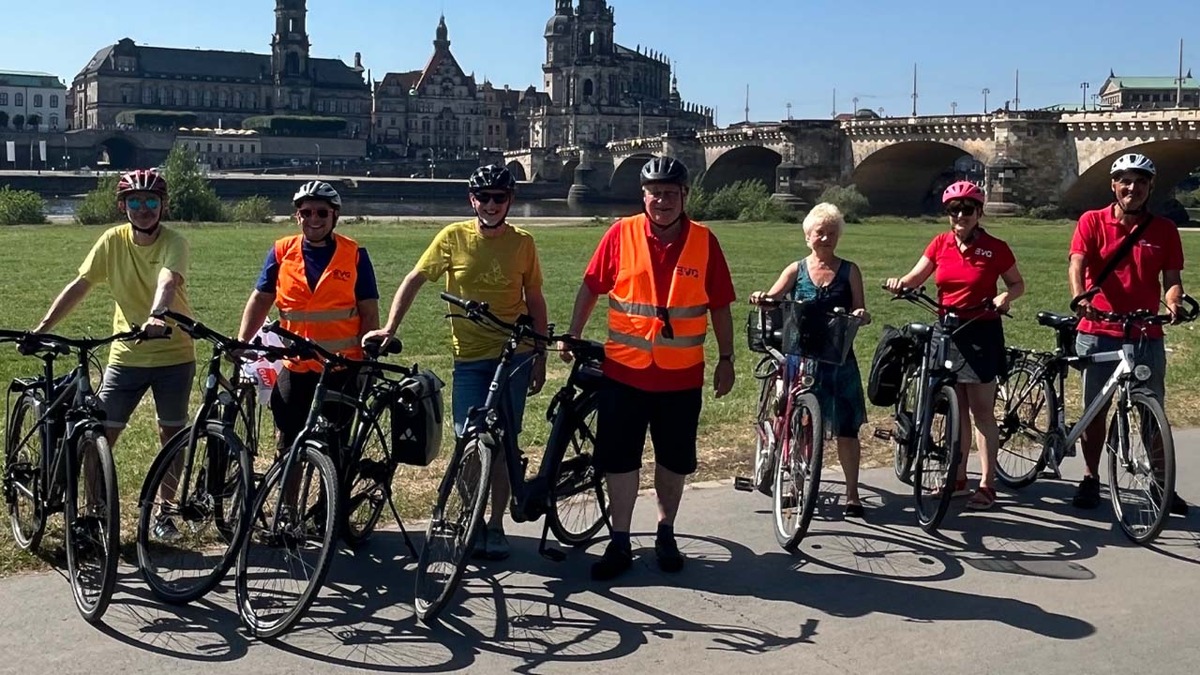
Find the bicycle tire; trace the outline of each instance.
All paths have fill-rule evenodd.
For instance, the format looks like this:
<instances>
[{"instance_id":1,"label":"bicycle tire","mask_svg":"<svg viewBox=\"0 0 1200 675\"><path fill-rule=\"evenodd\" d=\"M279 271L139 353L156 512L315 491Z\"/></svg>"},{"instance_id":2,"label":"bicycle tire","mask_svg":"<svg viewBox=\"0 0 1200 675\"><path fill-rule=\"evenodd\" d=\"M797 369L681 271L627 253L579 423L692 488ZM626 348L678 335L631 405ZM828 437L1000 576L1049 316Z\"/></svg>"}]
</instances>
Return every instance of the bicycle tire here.
<instances>
[{"instance_id":1,"label":"bicycle tire","mask_svg":"<svg viewBox=\"0 0 1200 675\"><path fill-rule=\"evenodd\" d=\"M568 409L560 406L553 422L546 450L549 454L550 496L551 507L547 515L549 526L558 541L571 546L581 546L591 541L601 529L609 525L609 507L602 475L597 472L593 463L595 452L595 416L597 412L597 399L593 396L583 396L577 408ZM578 510L582 517L567 517ZM595 505L594 511L586 510Z\"/></svg>"},{"instance_id":2,"label":"bicycle tire","mask_svg":"<svg viewBox=\"0 0 1200 675\"><path fill-rule=\"evenodd\" d=\"M42 430L36 427L41 406L40 396L31 391L26 391L18 397L10 415L6 438L4 479L5 495L13 538L18 548L36 553L45 531L46 519L41 503L43 499L42 466L45 455Z\"/></svg>"},{"instance_id":3,"label":"bicycle tire","mask_svg":"<svg viewBox=\"0 0 1200 675\"><path fill-rule=\"evenodd\" d=\"M906 377L905 383L896 404L893 416L893 468L897 479L908 485L912 485L912 468L914 461L915 450L913 442L915 438L916 414L915 414L918 385L915 377Z\"/></svg>"},{"instance_id":4,"label":"bicycle tire","mask_svg":"<svg viewBox=\"0 0 1200 675\"><path fill-rule=\"evenodd\" d=\"M88 623L95 624L101 620L111 600L116 583L120 541L119 493L114 462L106 437L97 429L90 429L81 433L71 451L79 455L69 466L70 471L64 504L64 532L69 581L77 609ZM89 472L84 468L89 456L94 456L92 481L103 481L103 485L85 486ZM81 487L88 502L84 515L80 513L79 503ZM93 558L98 558L94 565L89 565Z\"/></svg>"},{"instance_id":5,"label":"bicycle tire","mask_svg":"<svg viewBox=\"0 0 1200 675\"><path fill-rule=\"evenodd\" d=\"M1163 408L1156 398L1147 391L1135 390L1130 395L1129 420L1139 422L1136 436L1146 453L1144 465L1140 457L1134 457L1134 466L1122 462L1122 457L1132 456L1134 449L1126 446L1136 437L1132 425L1126 424L1127 433L1122 434L1119 422L1120 410L1114 411L1108 430L1109 486L1114 515L1123 532L1134 542L1144 545L1153 541L1163 529L1170 514L1171 501L1174 495L1176 465L1173 437ZM1145 490L1124 490L1119 485L1126 476L1149 478ZM1150 507L1149 516L1136 519L1137 523L1131 523L1130 507L1143 500ZM1155 453L1147 445L1154 446L1155 437L1161 440L1161 457L1156 462ZM1152 420L1158 431L1157 435L1145 428L1147 420Z\"/></svg>"},{"instance_id":6,"label":"bicycle tire","mask_svg":"<svg viewBox=\"0 0 1200 675\"><path fill-rule=\"evenodd\" d=\"M771 496L774 476L774 459L776 455L775 417L774 404L778 383L782 375L773 359L764 359L759 366L760 370L764 364L770 364L772 372L762 378L755 425L755 450L753 470L753 488L763 495Z\"/></svg>"},{"instance_id":7,"label":"bicycle tire","mask_svg":"<svg viewBox=\"0 0 1200 675\"><path fill-rule=\"evenodd\" d=\"M996 470L998 481L1011 489L1020 489L1032 484L1049 462L1047 441L1057 406L1057 395L1050 383L1044 380L1039 381L1041 366L1022 358L1009 371L1005 377L999 379L994 410L999 434L999 446Z\"/></svg>"},{"instance_id":8,"label":"bicycle tire","mask_svg":"<svg viewBox=\"0 0 1200 675\"><path fill-rule=\"evenodd\" d=\"M282 635L298 622L315 599L331 566L337 533L339 496L337 474L332 461L324 451L328 447L317 441L310 441L300 449L291 469L302 484L293 487L295 491L284 504L281 495L287 487L283 472L285 461L281 457L268 471L254 499L249 523L239 552L235 588L239 614L250 634L260 638L271 639ZM302 548L314 552L310 565L301 562L305 575L291 602L281 598L280 585L274 585L262 594L251 582L270 574L267 562L278 551L285 548L287 554L300 553ZM314 482L321 492L313 502L296 503L297 499L306 497ZM275 567L286 572L297 567L286 563ZM274 511L278 504L284 505L278 514ZM311 540L318 548L305 547Z\"/></svg>"},{"instance_id":9,"label":"bicycle tire","mask_svg":"<svg viewBox=\"0 0 1200 675\"><path fill-rule=\"evenodd\" d=\"M455 452L439 486L437 501L432 511L418 563L414 585L414 607L417 617L424 623L435 622L457 588L475 542L475 532L481 524L490 484L490 477L495 449L471 430L456 443ZM452 507L451 498L457 496L461 505L453 514L452 522L447 522L448 507Z\"/></svg>"},{"instance_id":10,"label":"bicycle tire","mask_svg":"<svg viewBox=\"0 0 1200 675\"><path fill-rule=\"evenodd\" d=\"M159 541L153 531L165 505L158 497L165 481L174 474L177 491L183 489L177 482L183 470L181 463L192 441L191 427L186 427L171 439L151 464L142 492L136 536L137 553L141 574L155 597L169 604L186 604L206 595L224 578L236 559L249 516L247 507L250 502L251 460L249 452L231 429L210 428L197 436L190 474L192 485L188 486L189 504L173 505L167 509L179 534L178 541ZM208 480L214 474L221 476L219 483ZM213 486L219 487L219 493L213 494Z\"/></svg>"},{"instance_id":11,"label":"bicycle tire","mask_svg":"<svg viewBox=\"0 0 1200 675\"><path fill-rule=\"evenodd\" d=\"M792 409L789 421L790 428L789 455L787 462L777 456L773 496L773 518L775 535L780 546L790 552L795 552L808 530L817 503L824 446L824 422L818 401L813 393L807 392L798 397ZM787 519L787 510L796 511L791 519Z\"/></svg>"},{"instance_id":12,"label":"bicycle tire","mask_svg":"<svg viewBox=\"0 0 1200 675\"><path fill-rule=\"evenodd\" d=\"M343 490L344 500L340 529L342 539L350 549L358 549L368 543L391 495L391 485L397 468L387 439L392 425L390 407L382 401L377 401L371 412L371 423L364 426L362 438L355 441L355 445L351 450L351 464L347 471L347 479Z\"/></svg>"},{"instance_id":13,"label":"bicycle tire","mask_svg":"<svg viewBox=\"0 0 1200 675\"><path fill-rule=\"evenodd\" d=\"M926 442L918 444L913 473L913 485L918 524L925 532L934 533L946 515L954 489L959 463L962 459L960 449L960 430L961 420L956 392L952 386L941 385L928 404L935 406L929 430L920 429L918 434L924 434Z\"/></svg>"}]
</instances>

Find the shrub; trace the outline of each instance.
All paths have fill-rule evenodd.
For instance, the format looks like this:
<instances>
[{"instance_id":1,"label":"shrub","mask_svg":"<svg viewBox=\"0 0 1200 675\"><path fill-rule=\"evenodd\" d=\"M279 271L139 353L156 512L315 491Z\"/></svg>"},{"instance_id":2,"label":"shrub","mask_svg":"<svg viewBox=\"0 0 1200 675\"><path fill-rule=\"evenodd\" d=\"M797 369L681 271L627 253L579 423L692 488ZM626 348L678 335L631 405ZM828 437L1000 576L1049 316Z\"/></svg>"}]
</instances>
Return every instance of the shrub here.
<instances>
[{"instance_id":1,"label":"shrub","mask_svg":"<svg viewBox=\"0 0 1200 675\"><path fill-rule=\"evenodd\" d=\"M172 130L182 127L191 127L196 125L198 121L197 113L160 110L126 110L118 113L115 118L117 123L131 126L141 129L165 129Z\"/></svg>"},{"instance_id":2,"label":"shrub","mask_svg":"<svg viewBox=\"0 0 1200 675\"><path fill-rule=\"evenodd\" d=\"M1028 210L1027 216L1034 219L1049 220L1063 219L1065 215L1057 205L1046 204L1034 207Z\"/></svg>"},{"instance_id":3,"label":"shrub","mask_svg":"<svg viewBox=\"0 0 1200 675\"><path fill-rule=\"evenodd\" d=\"M263 223L271 222L275 214L268 198L260 195L239 200L229 207L226 219L234 222Z\"/></svg>"},{"instance_id":4,"label":"shrub","mask_svg":"<svg viewBox=\"0 0 1200 675\"><path fill-rule=\"evenodd\" d=\"M169 184L169 194L170 218L177 220L192 221L222 221L225 209L199 167L196 155L192 150L182 145L175 145L166 159L164 175Z\"/></svg>"},{"instance_id":5,"label":"shrub","mask_svg":"<svg viewBox=\"0 0 1200 675\"><path fill-rule=\"evenodd\" d=\"M838 207L842 212L846 222L851 223L858 223L869 213L870 207L868 199L858 191L854 185L847 186L836 186L828 188L823 192L818 201L832 203Z\"/></svg>"},{"instance_id":6,"label":"shrub","mask_svg":"<svg viewBox=\"0 0 1200 675\"><path fill-rule=\"evenodd\" d=\"M14 190L7 186L0 187L0 225L39 224L46 222L45 213L46 202L37 193L26 190Z\"/></svg>"},{"instance_id":7,"label":"shrub","mask_svg":"<svg viewBox=\"0 0 1200 675\"><path fill-rule=\"evenodd\" d=\"M742 221L800 223L803 214L788 206L767 197L744 208L737 218Z\"/></svg>"},{"instance_id":8,"label":"shrub","mask_svg":"<svg viewBox=\"0 0 1200 675\"><path fill-rule=\"evenodd\" d=\"M318 116L271 115L269 116L256 116L245 119L242 123L242 129L256 130L277 135L294 135L305 136L309 135L324 136L330 136L344 131L348 125L347 121L343 118Z\"/></svg>"},{"instance_id":9,"label":"shrub","mask_svg":"<svg viewBox=\"0 0 1200 675\"><path fill-rule=\"evenodd\" d=\"M115 174L100 177L95 188L86 195L81 203L76 209L74 218L77 223L85 225L98 225L122 222L124 217L117 205L116 192L119 176Z\"/></svg>"},{"instance_id":10,"label":"shrub","mask_svg":"<svg viewBox=\"0 0 1200 675\"><path fill-rule=\"evenodd\" d=\"M708 206L711 200L711 194L696 183L695 182L689 192L685 208L686 213L691 217L697 219L704 219L708 218Z\"/></svg>"}]
</instances>

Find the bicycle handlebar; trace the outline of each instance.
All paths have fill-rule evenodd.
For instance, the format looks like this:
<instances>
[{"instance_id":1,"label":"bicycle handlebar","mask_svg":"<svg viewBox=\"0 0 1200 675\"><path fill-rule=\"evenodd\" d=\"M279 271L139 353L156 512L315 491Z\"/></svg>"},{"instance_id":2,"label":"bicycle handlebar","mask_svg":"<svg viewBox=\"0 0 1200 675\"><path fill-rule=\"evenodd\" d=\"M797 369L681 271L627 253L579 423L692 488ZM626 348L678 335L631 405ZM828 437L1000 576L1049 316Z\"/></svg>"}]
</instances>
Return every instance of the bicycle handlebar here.
<instances>
[{"instance_id":1,"label":"bicycle handlebar","mask_svg":"<svg viewBox=\"0 0 1200 675\"><path fill-rule=\"evenodd\" d=\"M292 355L298 358L317 358L324 361L351 367L364 367L394 373L406 377L412 375L412 371L404 367L377 361L373 350L365 350L371 358L360 360L343 356L330 351L322 347L314 341L294 333L282 327L278 321L270 321L263 325L263 331L274 334L292 343L291 349L295 351Z\"/></svg>"},{"instance_id":2,"label":"bicycle handlebar","mask_svg":"<svg viewBox=\"0 0 1200 675\"><path fill-rule=\"evenodd\" d=\"M524 314L514 323L503 320L490 311L488 303L465 299L443 291L440 297L447 302L465 311L466 315L448 314L448 318L463 318L478 323L488 322L518 339L527 338L545 343L562 342L570 352L594 353L597 348L602 350L603 346L597 342L576 337L569 334L554 334L552 329L544 335L537 332L532 328L530 316Z\"/></svg>"},{"instance_id":3,"label":"bicycle handlebar","mask_svg":"<svg viewBox=\"0 0 1200 675\"><path fill-rule=\"evenodd\" d=\"M171 320L184 332L195 339L208 341L212 343L221 351L227 353L239 350L256 352L271 361L290 358L295 355L292 350L256 343L250 343L229 337L212 329L204 324L186 315L167 309L161 309L155 311L152 315L157 318Z\"/></svg>"},{"instance_id":4,"label":"bicycle handlebar","mask_svg":"<svg viewBox=\"0 0 1200 675\"><path fill-rule=\"evenodd\" d=\"M924 286L916 288L902 288L897 291L891 291L884 284L883 289L894 293L893 301L903 299L934 312L952 313L956 315L980 311L990 311L1002 316L1011 317L1008 311L1002 312L997 310L991 298L971 307L957 307L943 304L927 295Z\"/></svg>"},{"instance_id":5,"label":"bicycle handlebar","mask_svg":"<svg viewBox=\"0 0 1200 675\"><path fill-rule=\"evenodd\" d=\"M793 303L797 305L811 304L811 301L803 300L790 300L765 297L760 298L755 302L749 303L761 309L764 308L772 308L781 306L785 303ZM831 316L842 317L862 322L863 318L845 310L843 307L834 307L826 313Z\"/></svg>"},{"instance_id":6,"label":"bicycle handlebar","mask_svg":"<svg viewBox=\"0 0 1200 675\"><path fill-rule=\"evenodd\" d=\"M73 338L47 333L35 333L31 331L17 331L0 329L0 342L17 342L19 353L27 356L39 353L50 353L65 355L75 351L90 352L117 341L157 339L166 339L170 331L160 336L147 336L142 327L134 325L131 330L114 334L104 338Z\"/></svg>"},{"instance_id":7,"label":"bicycle handlebar","mask_svg":"<svg viewBox=\"0 0 1200 675\"><path fill-rule=\"evenodd\" d=\"M1141 323L1153 325L1161 325L1173 322L1188 322L1196 320L1200 315L1200 303L1186 294L1181 297L1181 301L1187 306L1180 316L1174 316L1170 314L1161 315L1149 310L1139 310L1127 313L1108 312L1091 307L1091 311L1097 317L1103 320L1115 323L1126 324ZM1093 288L1072 299L1069 306L1073 313L1079 314L1083 302L1092 298L1100 292L1101 288Z\"/></svg>"}]
</instances>

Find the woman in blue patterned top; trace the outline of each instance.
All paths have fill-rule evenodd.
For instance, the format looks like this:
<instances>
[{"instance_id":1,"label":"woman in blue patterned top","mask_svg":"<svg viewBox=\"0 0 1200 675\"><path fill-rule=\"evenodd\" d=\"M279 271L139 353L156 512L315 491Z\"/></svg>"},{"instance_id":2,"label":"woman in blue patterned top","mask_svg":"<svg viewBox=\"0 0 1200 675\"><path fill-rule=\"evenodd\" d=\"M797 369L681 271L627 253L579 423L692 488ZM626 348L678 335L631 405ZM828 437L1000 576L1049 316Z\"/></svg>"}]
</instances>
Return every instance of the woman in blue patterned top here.
<instances>
[{"instance_id":1,"label":"woman in blue patterned top","mask_svg":"<svg viewBox=\"0 0 1200 675\"><path fill-rule=\"evenodd\" d=\"M822 203L815 206L803 220L803 232L811 254L786 267L769 291L752 293L750 300L754 304L764 298L802 300L817 303L825 313L839 308L861 319L864 325L870 321L865 305L862 275L857 265L836 255L835 250L844 226L844 216L834 204ZM859 429L866 421L866 406L859 368L852 348L842 365L822 363L818 366L816 393L827 425L831 425L837 440L839 460L844 472L846 484L846 500L845 517L863 517L863 509L858 492L858 478L861 453Z\"/></svg>"}]
</instances>

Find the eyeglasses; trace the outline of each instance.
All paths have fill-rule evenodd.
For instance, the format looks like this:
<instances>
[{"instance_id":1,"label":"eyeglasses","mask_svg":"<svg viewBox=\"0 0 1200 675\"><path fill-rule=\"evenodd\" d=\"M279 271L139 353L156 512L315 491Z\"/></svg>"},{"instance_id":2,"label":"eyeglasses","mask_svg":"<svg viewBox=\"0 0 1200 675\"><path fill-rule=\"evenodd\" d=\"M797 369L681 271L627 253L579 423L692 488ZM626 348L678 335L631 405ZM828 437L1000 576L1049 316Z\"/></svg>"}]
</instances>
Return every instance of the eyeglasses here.
<instances>
[{"instance_id":1,"label":"eyeglasses","mask_svg":"<svg viewBox=\"0 0 1200 675\"><path fill-rule=\"evenodd\" d=\"M298 214L303 218L311 218L314 214L319 218L323 219L329 216L331 212L329 209L310 209L306 208L298 210Z\"/></svg>"},{"instance_id":2,"label":"eyeglasses","mask_svg":"<svg viewBox=\"0 0 1200 675\"><path fill-rule=\"evenodd\" d=\"M141 199L137 198L129 198L125 200L126 208L130 210L140 210L143 206L147 209L151 210L156 209L160 206L161 202L158 198L153 198Z\"/></svg>"},{"instance_id":3,"label":"eyeglasses","mask_svg":"<svg viewBox=\"0 0 1200 675\"><path fill-rule=\"evenodd\" d=\"M946 208L946 213L953 217L970 216L975 215L977 208L973 205L951 205Z\"/></svg>"},{"instance_id":4,"label":"eyeglasses","mask_svg":"<svg viewBox=\"0 0 1200 675\"><path fill-rule=\"evenodd\" d=\"M505 192L495 193L487 193L477 192L473 194L474 198L482 204L486 204L493 201L496 204L505 204L509 199L509 194Z\"/></svg>"}]
</instances>

